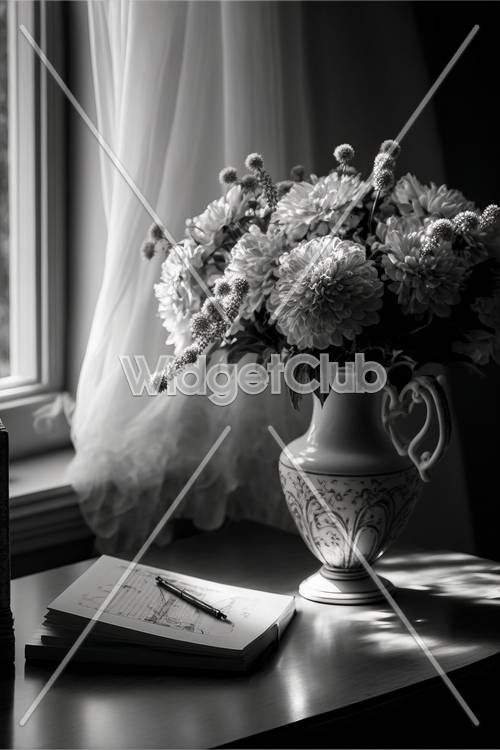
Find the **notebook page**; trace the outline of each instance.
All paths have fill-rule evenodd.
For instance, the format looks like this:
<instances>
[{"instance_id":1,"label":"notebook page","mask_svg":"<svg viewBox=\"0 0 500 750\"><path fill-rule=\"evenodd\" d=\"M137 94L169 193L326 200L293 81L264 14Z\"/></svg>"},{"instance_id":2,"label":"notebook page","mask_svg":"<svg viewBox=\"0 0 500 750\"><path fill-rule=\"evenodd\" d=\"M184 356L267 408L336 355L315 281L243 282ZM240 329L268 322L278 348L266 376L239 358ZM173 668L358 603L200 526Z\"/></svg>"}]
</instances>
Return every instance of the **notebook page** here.
<instances>
[{"instance_id":1,"label":"notebook page","mask_svg":"<svg viewBox=\"0 0 500 750\"><path fill-rule=\"evenodd\" d=\"M281 617L284 611L291 606L292 597L230 586L144 565L137 565L122 585L99 618L100 622L126 629L133 641L134 634L171 639L178 642L180 648L182 643L239 650L243 649ZM130 564L126 561L107 556L103 556L48 607L50 611L58 611L88 619L92 618ZM154 579L159 573L173 583L225 613L231 622L218 620L158 586Z\"/></svg>"}]
</instances>

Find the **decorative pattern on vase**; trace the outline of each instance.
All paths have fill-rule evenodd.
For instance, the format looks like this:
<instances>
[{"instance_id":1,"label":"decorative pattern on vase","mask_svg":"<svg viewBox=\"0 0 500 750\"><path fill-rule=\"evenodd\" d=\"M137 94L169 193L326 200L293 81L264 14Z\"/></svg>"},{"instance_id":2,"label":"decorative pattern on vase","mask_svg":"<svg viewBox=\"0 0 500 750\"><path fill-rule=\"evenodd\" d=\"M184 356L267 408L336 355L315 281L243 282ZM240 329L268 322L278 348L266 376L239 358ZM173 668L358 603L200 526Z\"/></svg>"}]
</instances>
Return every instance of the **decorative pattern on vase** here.
<instances>
[{"instance_id":1,"label":"decorative pattern on vase","mask_svg":"<svg viewBox=\"0 0 500 750\"><path fill-rule=\"evenodd\" d=\"M296 470L286 465L280 459L279 468L281 482L288 507L302 537L311 551L327 568L351 570L362 567L352 547L359 549L370 563L380 556L403 529L420 495L421 484L417 470L413 467L395 473L372 476L344 476L307 473L308 477L330 509L328 514ZM348 547L343 535L338 531L340 526L351 543Z\"/></svg>"}]
</instances>

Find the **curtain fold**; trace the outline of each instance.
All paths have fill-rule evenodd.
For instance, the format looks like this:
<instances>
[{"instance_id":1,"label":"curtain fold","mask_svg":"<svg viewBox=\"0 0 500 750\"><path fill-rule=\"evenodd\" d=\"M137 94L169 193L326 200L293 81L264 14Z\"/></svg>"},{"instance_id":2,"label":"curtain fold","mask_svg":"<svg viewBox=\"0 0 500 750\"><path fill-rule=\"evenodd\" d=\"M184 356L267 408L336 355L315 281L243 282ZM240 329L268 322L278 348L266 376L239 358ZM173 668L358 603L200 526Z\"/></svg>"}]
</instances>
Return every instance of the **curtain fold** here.
<instances>
[{"instance_id":1,"label":"curtain fold","mask_svg":"<svg viewBox=\"0 0 500 750\"><path fill-rule=\"evenodd\" d=\"M149 265L140 258L139 249L151 220L105 153L101 152L101 175L108 234L103 278L79 383L71 433L77 454L68 474L81 499L83 515L97 535L102 550L128 552L137 548L176 496L227 424L233 428L179 508L179 514L193 518L201 528L216 528L227 514L292 527L279 488L276 465L279 450L266 430L270 415L286 441L300 432L308 416L292 412L286 396L238 397L229 407L217 407L202 396L132 396L120 363L120 355L144 355L153 370L160 355L166 353L165 332L157 317L153 285L159 279L160 263L156 258ZM283 83L287 73L279 43L283 13L275 3L128 2L108 0L88 3L90 41L98 127L121 162L173 234L181 239L186 218L197 214L220 193L217 177L221 168L230 162L242 171L245 154L260 150L276 179L286 176L295 156L286 150ZM306 167L312 167L306 103L298 103L296 124L290 126ZM296 48L293 69L299 83L304 71L300 46ZM298 3L287 6L287 22L301 11ZM170 536L167 528L161 541Z\"/></svg>"}]
</instances>

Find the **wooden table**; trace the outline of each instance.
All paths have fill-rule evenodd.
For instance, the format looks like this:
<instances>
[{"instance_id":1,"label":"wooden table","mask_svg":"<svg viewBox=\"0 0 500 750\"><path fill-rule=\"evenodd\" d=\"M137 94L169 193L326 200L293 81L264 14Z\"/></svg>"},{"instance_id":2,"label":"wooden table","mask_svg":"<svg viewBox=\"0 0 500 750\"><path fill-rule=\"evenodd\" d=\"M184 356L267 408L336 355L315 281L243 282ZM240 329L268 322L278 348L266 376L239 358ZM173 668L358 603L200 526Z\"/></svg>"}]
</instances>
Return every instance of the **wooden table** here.
<instances>
[{"instance_id":1,"label":"wooden table","mask_svg":"<svg viewBox=\"0 0 500 750\"><path fill-rule=\"evenodd\" d=\"M22 646L39 624L47 603L81 574L90 562L75 564L13 581L13 603L16 627L17 661L15 675L1 674L0 747L8 748L167 748L231 746L286 747L500 747L496 713L500 704L499 672L500 632L500 565L461 554L445 553L417 553L389 556L377 567L399 587L397 600L446 671L456 670L451 677L482 722L479 729L474 728L433 670L425 656L386 604L355 607L316 604L297 597L297 612L278 650L257 670L246 676L157 673L126 668L119 672L105 668L69 666L24 728L17 723L56 666L25 665ZM293 592L302 578L318 566L298 537L251 523L239 523L212 533L191 537L148 555L147 562L226 582L279 592Z\"/></svg>"}]
</instances>

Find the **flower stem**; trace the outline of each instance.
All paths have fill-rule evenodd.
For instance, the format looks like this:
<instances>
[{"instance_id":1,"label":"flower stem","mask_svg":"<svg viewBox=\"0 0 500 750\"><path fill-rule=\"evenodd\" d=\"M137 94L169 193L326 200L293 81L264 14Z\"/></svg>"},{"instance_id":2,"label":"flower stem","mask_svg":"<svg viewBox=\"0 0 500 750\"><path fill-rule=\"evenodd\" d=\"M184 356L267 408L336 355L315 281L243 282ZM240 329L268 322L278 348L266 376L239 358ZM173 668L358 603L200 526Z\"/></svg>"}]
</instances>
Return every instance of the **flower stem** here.
<instances>
[{"instance_id":1,"label":"flower stem","mask_svg":"<svg viewBox=\"0 0 500 750\"><path fill-rule=\"evenodd\" d=\"M380 197L380 190L379 188L376 192L375 196L370 215L368 230L370 232L373 224L375 211L378 201Z\"/></svg>"}]
</instances>

